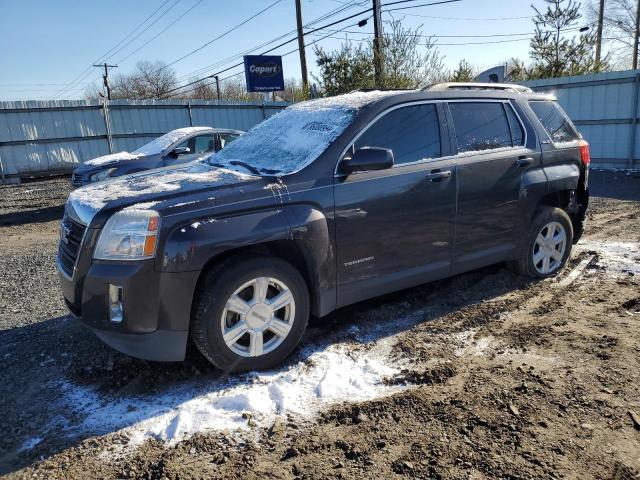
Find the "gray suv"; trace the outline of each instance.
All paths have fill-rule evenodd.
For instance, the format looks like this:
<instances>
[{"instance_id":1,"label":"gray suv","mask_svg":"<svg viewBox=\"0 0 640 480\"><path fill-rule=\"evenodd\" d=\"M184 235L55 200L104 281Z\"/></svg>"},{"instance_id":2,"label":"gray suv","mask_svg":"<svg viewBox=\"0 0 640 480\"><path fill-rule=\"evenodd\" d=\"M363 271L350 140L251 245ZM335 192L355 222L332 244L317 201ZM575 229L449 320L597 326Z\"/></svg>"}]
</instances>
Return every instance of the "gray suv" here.
<instances>
[{"instance_id":1,"label":"gray suv","mask_svg":"<svg viewBox=\"0 0 640 480\"><path fill-rule=\"evenodd\" d=\"M61 286L69 309L104 342L129 355L154 360L182 361L189 340L215 365L227 371L267 369L283 361L299 343L310 315L319 317L356 302L504 261L523 274L537 279L555 275L563 267L582 232L588 201L589 147L553 97L513 85L443 84L422 90L358 92L296 104L266 120L211 157L185 165L132 175L75 190L67 201L57 261Z\"/></svg>"}]
</instances>

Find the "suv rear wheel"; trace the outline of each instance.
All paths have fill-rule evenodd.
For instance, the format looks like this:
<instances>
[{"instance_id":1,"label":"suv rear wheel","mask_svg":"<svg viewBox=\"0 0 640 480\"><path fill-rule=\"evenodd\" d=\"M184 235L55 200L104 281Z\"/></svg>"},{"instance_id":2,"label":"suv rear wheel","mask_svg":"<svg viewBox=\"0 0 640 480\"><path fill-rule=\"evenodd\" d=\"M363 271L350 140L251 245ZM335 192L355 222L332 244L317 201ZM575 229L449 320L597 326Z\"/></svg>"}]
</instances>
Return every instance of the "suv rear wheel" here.
<instances>
[{"instance_id":1,"label":"suv rear wheel","mask_svg":"<svg viewBox=\"0 0 640 480\"><path fill-rule=\"evenodd\" d=\"M289 263L276 257L253 256L242 260L229 261L219 267L208 272L199 291L192 320L192 337L197 347L209 361L222 370L230 372L267 369L282 362L296 347L305 331L309 315L309 295L305 281L298 271Z\"/></svg>"},{"instance_id":2,"label":"suv rear wheel","mask_svg":"<svg viewBox=\"0 0 640 480\"><path fill-rule=\"evenodd\" d=\"M573 242L573 227L569 216L564 210L555 207L545 206L539 209L533 219L524 250L519 260L515 262L516 269L519 273L536 278L541 278L555 275L565 264L570 254Z\"/></svg>"}]
</instances>

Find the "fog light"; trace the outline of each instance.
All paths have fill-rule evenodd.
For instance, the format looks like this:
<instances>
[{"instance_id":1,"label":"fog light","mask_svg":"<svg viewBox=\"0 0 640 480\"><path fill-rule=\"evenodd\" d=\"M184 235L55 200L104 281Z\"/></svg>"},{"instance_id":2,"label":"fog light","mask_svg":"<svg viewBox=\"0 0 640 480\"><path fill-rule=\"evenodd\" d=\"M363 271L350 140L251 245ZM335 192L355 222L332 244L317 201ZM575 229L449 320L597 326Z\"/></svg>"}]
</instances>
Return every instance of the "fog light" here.
<instances>
[{"instance_id":1,"label":"fog light","mask_svg":"<svg viewBox=\"0 0 640 480\"><path fill-rule=\"evenodd\" d=\"M115 323L121 323L123 319L123 306L122 302L123 296L123 290L121 286L110 284L109 287L109 308L110 320Z\"/></svg>"}]
</instances>

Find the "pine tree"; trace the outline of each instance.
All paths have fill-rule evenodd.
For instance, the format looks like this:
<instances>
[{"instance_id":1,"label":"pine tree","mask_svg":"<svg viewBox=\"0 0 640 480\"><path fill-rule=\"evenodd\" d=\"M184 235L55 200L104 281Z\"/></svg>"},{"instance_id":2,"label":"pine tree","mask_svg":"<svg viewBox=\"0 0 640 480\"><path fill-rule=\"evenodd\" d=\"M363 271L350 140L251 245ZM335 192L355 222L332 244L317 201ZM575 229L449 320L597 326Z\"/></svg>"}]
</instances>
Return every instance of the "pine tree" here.
<instances>
[{"instance_id":1,"label":"pine tree","mask_svg":"<svg viewBox=\"0 0 640 480\"><path fill-rule=\"evenodd\" d=\"M471 82L475 76L474 72L472 67L468 61L463 58L459 63L457 68L452 72L449 78L449 82Z\"/></svg>"},{"instance_id":2,"label":"pine tree","mask_svg":"<svg viewBox=\"0 0 640 480\"><path fill-rule=\"evenodd\" d=\"M530 55L533 61L533 66L527 73L529 78L551 78L570 75L576 75L599 72L606 68L606 59L597 65L595 61L595 31L588 31L584 33L578 33L577 37L573 34L580 29L582 16L580 12L581 4L571 0L544 0L546 4L546 10L542 11L532 6L536 13L533 20L536 26L535 35L531 42L531 48Z\"/></svg>"}]
</instances>

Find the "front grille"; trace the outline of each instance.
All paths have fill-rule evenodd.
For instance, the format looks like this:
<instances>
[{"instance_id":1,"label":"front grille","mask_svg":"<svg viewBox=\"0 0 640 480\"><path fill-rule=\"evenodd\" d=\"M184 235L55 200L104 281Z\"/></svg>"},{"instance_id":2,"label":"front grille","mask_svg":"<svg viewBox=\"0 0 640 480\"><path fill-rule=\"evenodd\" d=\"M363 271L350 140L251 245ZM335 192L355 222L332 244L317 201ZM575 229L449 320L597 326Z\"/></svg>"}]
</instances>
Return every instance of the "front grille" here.
<instances>
[{"instance_id":1,"label":"front grille","mask_svg":"<svg viewBox=\"0 0 640 480\"><path fill-rule=\"evenodd\" d=\"M82 176L81 174L77 174L73 173L72 176L71 180L72 184L78 186L82 185Z\"/></svg>"},{"instance_id":2,"label":"front grille","mask_svg":"<svg viewBox=\"0 0 640 480\"><path fill-rule=\"evenodd\" d=\"M58 253L59 262L63 270L70 276L72 276L86 227L83 225L72 220L65 215L61 223L61 232Z\"/></svg>"}]
</instances>

